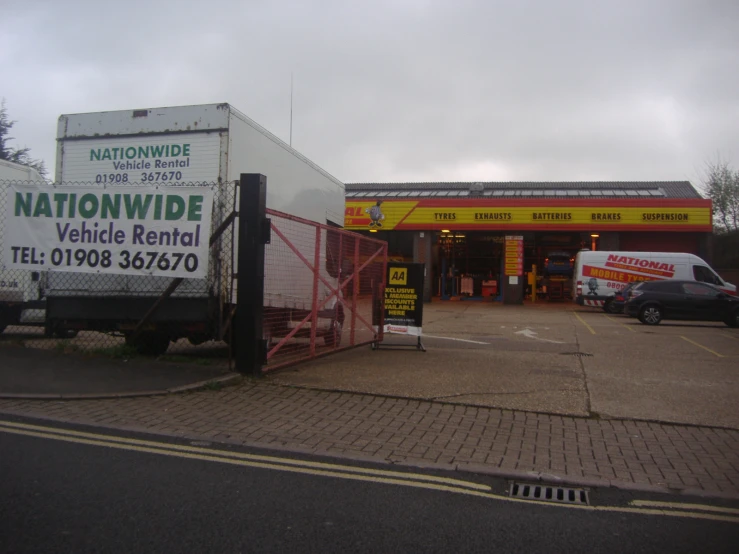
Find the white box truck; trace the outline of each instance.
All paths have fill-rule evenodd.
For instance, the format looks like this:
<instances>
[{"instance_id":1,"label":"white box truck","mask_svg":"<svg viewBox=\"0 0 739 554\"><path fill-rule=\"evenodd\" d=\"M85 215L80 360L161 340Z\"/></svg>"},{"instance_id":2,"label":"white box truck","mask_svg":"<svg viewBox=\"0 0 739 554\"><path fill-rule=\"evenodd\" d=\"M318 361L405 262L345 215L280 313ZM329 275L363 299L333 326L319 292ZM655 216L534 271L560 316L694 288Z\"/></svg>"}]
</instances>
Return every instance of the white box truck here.
<instances>
[{"instance_id":1,"label":"white box truck","mask_svg":"<svg viewBox=\"0 0 739 554\"><path fill-rule=\"evenodd\" d=\"M575 259L572 288L575 302L580 305L607 308L607 303L613 300L615 293L624 288L629 282L666 279L695 280L714 284L729 294L736 295L736 286L723 280L704 260L694 254L665 252L641 252L589 251L585 250L578 253Z\"/></svg>"},{"instance_id":2,"label":"white box truck","mask_svg":"<svg viewBox=\"0 0 739 554\"><path fill-rule=\"evenodd\" d=\"M8 268L4 259L0 259L0 334L8 325L44 325L45 315L44 286L45 276L44 272L15 269ZM0 159L0 198L3 204L10 201L10 185L14 183L45 183L44 179L34 168ZM0 226L0 252L4 252L5 221L1 221Z\"/></svg>"},{"instance_id":3,"label":"white box truck","mask_svg":"<svg viewBox=\"0 0 739 554\"><path fill-rule=\"evenodd\" d=\"M62 115L58 121L56 179L60 185L94 183L115 187L137 183L178 184L214 184L224 189L215 198L213 206L213 228L236 208L232 185L244 173L261 173L267 177L267 207L322 224L344 227L344 185L271 133L226 103ZM49 317L53 324L74 328L121 332L130 337L131 330L172 281L165 277L67 273L51 271L49 277ZM172 339L187 338L194 343L221 338L219 314L224 313L224 304L233 304L228 284L236 265L231 253L213 250L210 257L211 271L208 279L186 279L158 309L144 333L138 336L136 346L149 353L163 353ZM266 268L282 263L280 270L299 283L290 290L307 292L298 294L275 289L268 274L265 278L265 321L298 317L289 313L311 309L312 285L298 282L312 283L312 274L296 256L292 261L271 260L268 246ZM336 328L337 322L326 314L335 313L336 299L332 298L323 308L321 324L326 332ZM330 291L322 284L317 293L327 298ZM275 311L289 315L281 318L273 317ZM314 247L305 256L312 260ZM328 277L329 270L324 266L321 270Z\"/></svg>"}]
</instances>

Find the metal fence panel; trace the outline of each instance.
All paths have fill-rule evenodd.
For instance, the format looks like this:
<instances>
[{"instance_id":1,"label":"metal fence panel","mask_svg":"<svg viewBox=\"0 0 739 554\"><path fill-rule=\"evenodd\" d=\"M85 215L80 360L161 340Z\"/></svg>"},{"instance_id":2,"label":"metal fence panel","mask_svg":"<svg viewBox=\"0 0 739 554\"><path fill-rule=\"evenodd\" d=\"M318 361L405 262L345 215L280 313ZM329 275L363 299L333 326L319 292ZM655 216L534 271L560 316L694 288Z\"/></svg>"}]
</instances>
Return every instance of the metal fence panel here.
<instances>
[{"instance_id":1,"label":"metal fence panel","mask_svg":"<svg viewBox=\"0 0 739 554\"><path fill-rule=\"evenodd\" d=\"M30 271L10 268L0 259L0 342L63 352L84 352L118 356L135 355L134 346L140 353L175 356L179 362L187 358L208 363L231 363L232 350L226 342L239 341L231 324L235 309L236 233L237 183L209 184L214 191L207 279L177 279L153 276L83 273L72 271ZM267 209L272 237L265 249L265 283L262 339L267 343L264 372L345 349L382 340L382 325L378 325L376 308L385 286L387 244L358 234ZM0 180L0 213L5 214L12 182ZM88 183L36 183L53 191L62 191L70 185L96 186ZM5 219L0 217L0 252L4 252Z\"/></svg>"},{"instance_id":2,"label":"metal fence panel","mask_svg":"<svg viewBox=\"0 0 739 554\"><path fill-rule=\"evenodd\" d=\"M263 370L268 371L340 350L374 342L381 339L382 328L373 324L373 312L379 293L384 287L387 258L387 244L355 233L320 224L268 209L271 231L271 241L266 247L263 339L267 342L267 362Z\"/></svg>"}]
</instances>

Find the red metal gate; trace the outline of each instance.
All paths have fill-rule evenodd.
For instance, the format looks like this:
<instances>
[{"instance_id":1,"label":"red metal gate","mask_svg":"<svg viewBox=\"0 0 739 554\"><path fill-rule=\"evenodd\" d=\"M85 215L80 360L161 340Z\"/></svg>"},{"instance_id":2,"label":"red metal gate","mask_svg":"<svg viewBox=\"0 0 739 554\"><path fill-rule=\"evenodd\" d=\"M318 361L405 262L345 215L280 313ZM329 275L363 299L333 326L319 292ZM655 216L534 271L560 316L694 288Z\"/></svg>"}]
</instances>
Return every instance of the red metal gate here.
<instances>
[{"instance_id":1,"label":"red metal gate","mask_svg":"<svg viewBox=\"0 0 739 554\"><path fill-rule=\"evenodd\" d=\"M387 243L337 228L313 222L287 214L268 209L267 214L270 219L271 241L265 248L265 283L263 329L263 338L267 344L267 362L262 371L267 371L334 352L382 340L382 326L373 323L373 312L384 289L387 259Z\"/></svg>"}]
</instances>

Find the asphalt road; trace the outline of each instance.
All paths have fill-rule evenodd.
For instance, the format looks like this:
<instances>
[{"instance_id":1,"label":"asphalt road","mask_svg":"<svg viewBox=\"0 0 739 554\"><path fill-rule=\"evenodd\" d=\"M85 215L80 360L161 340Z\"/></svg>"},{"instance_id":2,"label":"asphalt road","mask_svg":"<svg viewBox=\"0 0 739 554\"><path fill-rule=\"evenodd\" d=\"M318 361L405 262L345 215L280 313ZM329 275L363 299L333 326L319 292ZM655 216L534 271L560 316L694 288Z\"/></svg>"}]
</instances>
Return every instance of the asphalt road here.
<instances>
[{"instance_id":1,"label":"asphalt road","mask_svg":"<svg viewBox=\"0 0 739 554\"><path fill-rule=\"evenodd\" d=\"M601 511L509 501L501 497L506 483L488 477L457 473L451 474L360 464L349 467L346 463L224 446L160 440L133 434L110 435L106 430L75 429L99 435L65 434L70 428L45 428L46 423L4 420L0 422L0 551L5 552L522 552L735 552L739 539L739 508L736 503L592 490L592 505L616 511ZM654 514L628 503L634 500L682 503L682 516Z\"/></svg>"}]
</instances>

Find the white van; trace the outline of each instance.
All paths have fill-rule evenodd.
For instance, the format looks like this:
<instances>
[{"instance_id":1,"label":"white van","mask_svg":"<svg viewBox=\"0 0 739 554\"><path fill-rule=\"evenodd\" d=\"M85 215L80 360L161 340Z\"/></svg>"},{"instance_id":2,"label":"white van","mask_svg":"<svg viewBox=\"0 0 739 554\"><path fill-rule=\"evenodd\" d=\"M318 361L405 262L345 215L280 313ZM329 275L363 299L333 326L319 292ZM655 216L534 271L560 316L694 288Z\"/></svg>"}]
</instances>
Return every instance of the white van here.
<instances>
[{"instance_id":1,"label":"white van","mask_svg":"<svg viewBox=\"0 0 739 554\"><path fill-rule=\"evenodd\" d=\"M713 284L732 295L736 295L736 286L726 282L701 258L693 254L664 252L631 252L589 251L579 251L575 259L572 288L575 302L580 305L603 307L614 298L615 293L622 289L630 282L667 279L694 280Z\"/></svg>"},{"instance_id":2,"label":"white van","mask_svg":"<svg viewBox=\"0 0 739 554\"><path fill-rule=\"evenodd\" d=\"M5 230L5 221L0 216L0 334L8 325L41 325L45 323L45 311L44 284L46 276L44 272L8 268L3 258ZM43 177L34 168L0 159L0 206L5 207L10 200L10 184L46 183Z\"/></svg>"}]
</instances>

